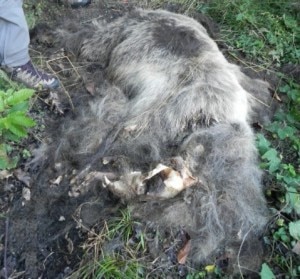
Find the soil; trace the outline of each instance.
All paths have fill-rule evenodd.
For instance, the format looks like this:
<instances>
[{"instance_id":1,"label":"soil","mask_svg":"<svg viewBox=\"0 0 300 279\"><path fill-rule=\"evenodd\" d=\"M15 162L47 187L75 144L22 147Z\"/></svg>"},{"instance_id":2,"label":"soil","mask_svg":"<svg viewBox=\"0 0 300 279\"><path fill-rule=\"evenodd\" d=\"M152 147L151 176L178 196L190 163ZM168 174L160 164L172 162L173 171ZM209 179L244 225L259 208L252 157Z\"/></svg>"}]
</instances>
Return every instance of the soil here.
<instances>
[{"instance_id":1,"label":"soil","mask_svg":"<svg viewBox=\"0 0 300 279\"><path fill-rule=\"evenodd\" d=\"M82 65L74 59L71 63L68 57L55 59L65 54L56 47L48 31L68 22L83 24L92 20L101 18L111 21L133 7L126 3L109 4L101 1L95 1L88 7L77 9L73 9L56 1L43 1L43 21L30 31L31 39L31 58L39 67L46 68L46 60L59 77L64 87L57 92L37 92L31 115L40 124L23 144L36 157L44 157L43 165L35 164L32 158L23 161L16 170L9 172L1 172L0 191L0 238L1 242L0 251L0 278L46 278L50 279L59 278L66 278L78 268L84 255L82 245L88 241L91 230L98 232L102 231L104 223L116 216L120 216L120 209L124 207L107 192L102 191L100 196L100 190L96 187L89 189L82 195L76 198L70 196L68 183L66 177L72 175L69 168L65 172L65 178L60 182L52 182L60 179L56 171L47 161L47 154L43 148L38 149L41 143L50 144L49 139L53 139L57 136L60 124L66 118L72 118L76 113L76 107L85 104L92 94L88 80L83 80L79 72L89 72L91 82L96 75L98 83L101 76L101 70L97 69L97 65ZM176 258L174 241L181 241L182 233L179 229L173 236L169 232L164 238L164 247L160 244L151 246L151 255L163 253L157 263L148 265L147 269L152 269L152 277L156 276L166 269L172 278L185 274L184 268L176 267L170 258ZM118 236L106 243L104 249L108 255L116 250L115 246L124 246ZM140 224L131 234L131 242L134 243L135 234L142 229ZM166 245L171 252L164 253ZM150 243L152 234L150 230L148 237ZM79 71L73 69L79 67Z\"/></svg>"},{"instance_id":2,"label":"soil","mask_svg":"<svg viewBox=\"0 0 300 279\"><path fill-rule=\"evenodd\" d=\"M76 198L69 194L70 186L67 182L73 174L71 169L66 169L63 177L59 176L54 166L48 165L47 154L43 149L36 149L42 142L47 145L49 140L55 138L65 118L72 118L76 113L76 107L83 105L90 99L93 92L93 79L101 80L101 72L96 65L84 65L69 58L54 60L63 53L47 35L47 29L57 27L68 21L74 24L83 24L94 19L103 18L109 21L114 19L133 7L124 1L116 4L107 3L102 1L95 1L88 7L74 10L67 6L61 5L55 1L44 1L48 7L44 7L43 18L46 24L39 24L31 33L32 38L31 55L33 60L45 67L47 61L60 78L64 88L57 92L38 92L32 111L32 116L45 126L44 130L39 126L24 144L36 157L44 157L44 165L38 165L33 162L29 165L30 159L24 160L14 172L2 172L0 184L0 264L2 268L0 278L42 278L47 279L66 278L79 267L85 252L82 245L88 241L91 231L101 232L106 221L120 215L120 210L125 207L107 192L94 185ZM176 256L178 250L186 241L184 232L180 230L172 232L162 232L162 238L158 241L153 240L156 232L146 227L146 224L135 225L131 237L132 242L140 230L146 230L149 236L147 253L143 255L147 262L146 269L153 278L181 278L187 273L185 267L177 263ZM103 249L110 254L124 246L118 236L108 241ZM199 14L194 14L195 18L205 25L213 37L217 36L216 24ZM180 12L180 6L166 5L169 10ZM80 72L89 72L91 78L83 80ZM141 0L139 5L144 6ZM77 72L73 67L79 68Z\"/></svg>"}]
</instances>

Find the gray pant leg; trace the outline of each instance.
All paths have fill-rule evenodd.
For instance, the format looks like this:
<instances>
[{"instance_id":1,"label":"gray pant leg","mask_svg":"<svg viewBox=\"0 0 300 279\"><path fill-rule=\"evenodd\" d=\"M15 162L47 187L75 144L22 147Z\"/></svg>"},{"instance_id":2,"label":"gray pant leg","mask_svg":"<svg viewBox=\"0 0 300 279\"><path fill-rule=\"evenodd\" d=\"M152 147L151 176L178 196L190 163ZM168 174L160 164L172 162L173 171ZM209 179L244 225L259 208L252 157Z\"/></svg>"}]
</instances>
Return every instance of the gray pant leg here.
<instances>
[{"instance_id":1,"label":"gray pant leg","mask_svg":"<svg viewBox=\"0 0 300 279\"><path fill-rule=\"evenodd\" d=\"M30 39L29 38L29 33L27 24L23 10L21 0L0 0L0 64L5 65L11 67L20 66L26 64L30 60L28 47Z\"/></svg>"}]
</instances>

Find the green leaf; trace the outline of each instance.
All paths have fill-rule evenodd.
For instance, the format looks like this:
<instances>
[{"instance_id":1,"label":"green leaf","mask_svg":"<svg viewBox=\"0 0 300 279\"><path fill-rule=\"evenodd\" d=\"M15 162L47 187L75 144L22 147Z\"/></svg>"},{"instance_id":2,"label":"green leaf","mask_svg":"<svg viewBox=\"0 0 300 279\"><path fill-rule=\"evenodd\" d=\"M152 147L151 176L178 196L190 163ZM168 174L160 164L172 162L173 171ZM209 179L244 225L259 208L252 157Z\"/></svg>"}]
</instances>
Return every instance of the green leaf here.
<instances>
[{"instance_id":1,"label":"green leaf","mask_svg":"<svg viewBox=\"0 0 300 279\"><path fill-rule=\"evenodd\" d=\"M257 147L260 153L261 154L262 154L266 153L269 149L271 144L270 143L264 136L265 135L259 134L257 136Z\"/></svg>"},{"instance_id":2,"label":"green leaf","mask_svg":"<svg viewBox=\"0 0 300 279\"><path fill-rule=\"evenodd\" d=\"M8 145L4 144L0 144L0 169L8 169L15 168L19 159L20 158L16 157L12 158L12 159L8 157L7 152L8 154L7 148L8 150Z\"/></svg>"},{"instance_id":3,"label":"green leaf","mask_svg":"<svg viewBox=\"0 0 300 279\"><path fill-rule=\"evenodd\" d=\"M292 237L298 240L300 240L300 220L295 222L290 222L289 225L289 232Z\"/></svg>"},{"instance_id":4,"label":"green leaf","mask_svg":"<svg viewBox=\"0 0 300 279\"><path fill-rule=\"evenodd\" d=\"M28 89L22 89L18 91L17 91L7 98L6 103L11 106L15 105L19 103L29 99L34 93L34 90Z\"/></svg>"},{"instance_id":5,"label":"green leaf","mask_svg":"<svg viewBox=\"0 0 300 279\"><path fill-rule=\"evenodd\" d=\"M27 127L31 127L35 126L35 121L34 121L30 118L26 116L22 113L20 113L16 112L16 113L11 114L7 117L11 123L15 124L19 126Z\"/></svg>"},{"instance_id":6,"label":"green leaf","mask_svg":"<svg viewBox=\"0 0 300 279\"><path fill-rule=\"evenodd\" d=\"M300 214L300 195L295 188L290 187L288 188L287 189L286 196L286 200L288 204L288 208L290 208L294 210L297 214Z\"/></svg>"},{"instance_id":7,"label":"green leaf","mask_svg":"<svg viewBox=\"0 0 300 279\"><path fill-rule=\"evenodd\" d=\"M11 117L1 118L2 122L2 124L4 124L5 129L6 129L18 137L18 138L22 138L27 136L27 132L26 131L23 127L17 124L15 124Z\"/></svg>"},{"instance_id":8,"label":"green leaf","mask_svg":"<svg viewBox=\"0 0 300 279\"><path fill-rule=\"evenodd\" d=\"M4 97L0 96L0 113L3 112L5 108L3 98Z\"/></svg>"},{"instance_id":9,"label":"green leaf","mask_svg":"<svg viewBox=\"0 0 300 279\"><path fill-rule=\"evenodd\" d=\"M12 123L10 124L12 125L9 125L8 129L14 134L20 138L26 137L27 135L27 131L22 127L18 125L16 125Z\"/></svg>"},{"instance_id":10,"label":"green leaf","mask_svg":"<svg viewBox=\"0 0 300 279\"><path fill-rule=\"evenodd\" d=\"M9 164L9 159L7 155L6 149L4 144L0 144L0 169L6 169Z\"/></svg>"},{"instance_id":11,"label":"green leaf","mask_svg":"<svg viewBox=\"0 0 300 279\"><path fill-rule=\"evenodd\" d=\"M13 113L18 111L21 112L27 112L28 110L28 101L23 101L25 102L21 102L13 106L8 110L7 114Z\"/></svg>"},{"instance_id":12,"label":"green leaf","mask_svg":"<svg viewBox=\"0 0 300 279\"><path fill-rule=\"evenodd\" d=\"M261 279L274 279L276 278L274 274L270 268L265 262L262 266L262 269L260 273Z\"/></svg>"},{"instance_id":13,"label":"green leaf","mask_svg":"<svg viewBox=\"0 0 300 279\"><path fill-rule=\"evenodd\" d=\"M281 162L280 158L278 157L278 153L274 148L270 148L262 157L262 159L264 159L268 161L269 163L269 170L272 174L273 173L277 170L278 170Z\"/></svg>"},{"instance_id":14,"label":"green leaf","mask_svg":"<svg viewBox=\"0 0 300 279\"><path fill-rule=\"evenodd\" d=\"M287 126L283 128L279 128L277 131L277 133L280 139L282 140L289 137L293 136L296 130L295 128L288 126Z\"/></svg>"},{"instance_id":15,"label":"green leaf","mask_svg":"<svg viewBox=\"0 0 300 279\"><path fill-rule=\"evenodd\" d=\"M9 141L15 142L19 142L20 141L20 137L14 134L9 131L7 131L3 136L4 140Z\"/></svg>"}]
</instances>

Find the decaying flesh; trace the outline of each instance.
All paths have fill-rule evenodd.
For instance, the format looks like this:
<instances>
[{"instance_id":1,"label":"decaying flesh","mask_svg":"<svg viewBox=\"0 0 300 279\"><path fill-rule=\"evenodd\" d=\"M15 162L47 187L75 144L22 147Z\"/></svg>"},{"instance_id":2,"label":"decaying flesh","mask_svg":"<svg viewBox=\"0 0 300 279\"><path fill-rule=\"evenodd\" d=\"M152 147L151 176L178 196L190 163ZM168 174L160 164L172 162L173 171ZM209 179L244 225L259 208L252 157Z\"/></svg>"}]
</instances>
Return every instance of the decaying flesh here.
<instances>
[{"instance_id":1,"label":"decaying flesh","mask_svg":"<svg viewBox=\"0 0 300 279\"><path fill-rule=\"evenodd\" d=\"M173 198L182 191L196 183L197 179L193 177L187 167L181 162L181 166L180 170L176 170L163 164L159 164L152 170L146 174L142 174L141 172L130 172L120 178L120 180L112 182L105 176L104 179L103 186L106 187L117 196L124 199L129 200L137 196L146 195L154 199L166 199ZM182 161L182 158L174 158L170 160Z\"/></svg>"}]
</instances>

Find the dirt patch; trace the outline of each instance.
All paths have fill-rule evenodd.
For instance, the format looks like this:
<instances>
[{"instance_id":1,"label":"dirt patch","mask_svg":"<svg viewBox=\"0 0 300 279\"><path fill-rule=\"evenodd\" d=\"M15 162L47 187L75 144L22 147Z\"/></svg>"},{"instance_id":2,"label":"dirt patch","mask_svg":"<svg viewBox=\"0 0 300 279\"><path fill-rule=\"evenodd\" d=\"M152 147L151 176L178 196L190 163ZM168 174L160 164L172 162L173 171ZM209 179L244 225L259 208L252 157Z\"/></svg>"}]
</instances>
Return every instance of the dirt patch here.
<instances>
[{"instance_id":1,"label":"dirt patch","mask_svg":"<svg viewBox=\"0 0 300 279\"><path fill-rule=\"evenodd\" d=\"M79 267L87 252L84 246L91 237L91 232L100 235L108 220L120 216L120 210L125 208L124 204L96 181L84 187L71 182L73 178L78 178L78 172L94 158L92 154L83 154L79 161L78 154L65 154L67 165L54 165L57 147L52 144L68 129L60 123L76 123L77 110L88 106L88 101L101 92L101 82L105 88L106 74L103 70L103 65L91 62L76 60L76 51L72 56L59 49L49 34L49 26L65 24L65 22L71 22L68 26L71 31L75 23L83 26L93 19L104 19L111 22L133 8L133 4L109 4L95 0L88 8L75 10L62 6L54 14L56 18L47 20L47 24L38 26L32 33L33 60L42 54L44 66L46 62L59 77L64 87L57 92L52 92L45 96L40 92L41 101L36 102L37 119L43 117L38 112L43 111L47 129L40 134L44 142L39 149L35 149L35 159L20 166L21 170L29 176L29 180L16 179L17 175L9 175L1 181L0 203L1 211L5 213L0 220L1 254L2 278L25 278L67 278ZM184 277L189 269L178 261L178 254L187 245L190 237L182 227L166 230L156 227L151 222L134 223L129 238L134 246L140 239L140 232L144 231L147 237L146 253L138 252L138 257L145 257L146 266L140 276L147 274L155 279L166 273L172 278ZM117 252L122 252L123 260L129 259L128 249L120 235L115 235L103 242L99 242L105 255L112 255ZM222 251L214 264L225 272L228 267L229 256ZM215 25L205 17L195 14L196 18L207 27L211 34L215 34ZM76 133L72 133L73 139L68 139L75 151L78 144ZM122 158L112 164L114 169L122 169ZM155 202L149 207L145 206L144 211L156 208ZM180 6L171 6L172 11L180 11ZM43 146L53 146L50 151L43 148ZM101 171L109 171L103 163ZM82 126L75 129L85 129L85 123L81 122ZM192 189L189 196L193 196ZM37 144L35 140L32 146Z\"/></svg>"}]
</instances>

